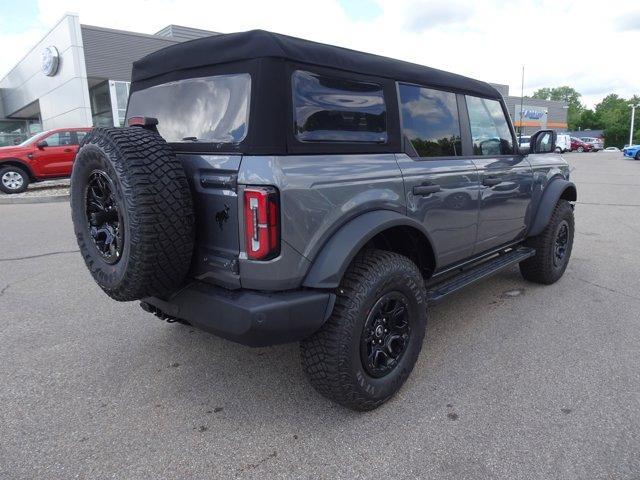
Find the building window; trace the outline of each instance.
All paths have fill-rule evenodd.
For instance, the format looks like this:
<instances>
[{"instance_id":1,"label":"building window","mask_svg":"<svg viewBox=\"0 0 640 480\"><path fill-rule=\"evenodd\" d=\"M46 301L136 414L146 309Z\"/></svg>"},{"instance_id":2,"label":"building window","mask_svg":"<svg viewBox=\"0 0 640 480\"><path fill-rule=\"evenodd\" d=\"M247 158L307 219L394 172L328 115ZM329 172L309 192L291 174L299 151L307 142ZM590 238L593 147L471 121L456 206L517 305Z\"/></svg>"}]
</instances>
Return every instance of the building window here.
<instances>
[{"instance_id":1,"label":"building window","mask_svg":"<svg viewBox=\"0 0 640 480\"><path fill-rule=\"evenodd\" d=\"M0 121L0 147L17 145L19 144L28 138L27 122L20 120L9 120L5 121Z\"/></svg>"},{"instance_id":2,"label":"building window","mask_svg":"<svg viewBox=\"0 0 640 480\"><path fill-rule=\"evenodd\" d=\"M93 126L98 127L114 127L113 114L109 85L106 81L90 88L89 93Z\"/></svg>"},{"instance_id":3,"label":"building window","mask_svg":"<svg viewBox=\"0 0 640 480\"><path fill-rule=\"evenodd\" d=\"M403 129L403 133L411 142L419 157L456 156L462 154L459 118L455 93L401 84L399 88Z\"/></svg>"},{"instance_id":4,"label":"building window","mask_svg":"<svg viewBox=\"0 0 640 480\"><path fill-rule=\"evenodd\" d=\"M382 86L374 83L361 82L322 75L304 71L295 71L292 76L294 123L295 134L298 140L306 142L354 142L383 143L387 142L386 111Z\"/></svg>"},{"instance_id":5,"label":"building window","mask_svg":"<svg viewBox=\"0 0 640 480\"><path fill-rule=\"evenodd\" d=\"M128 97L129 97L130 82L122 81L109 81L110 88L110 92L114 123L115 126L123 126L125 121Z\"/></svg>"}]
</instances>

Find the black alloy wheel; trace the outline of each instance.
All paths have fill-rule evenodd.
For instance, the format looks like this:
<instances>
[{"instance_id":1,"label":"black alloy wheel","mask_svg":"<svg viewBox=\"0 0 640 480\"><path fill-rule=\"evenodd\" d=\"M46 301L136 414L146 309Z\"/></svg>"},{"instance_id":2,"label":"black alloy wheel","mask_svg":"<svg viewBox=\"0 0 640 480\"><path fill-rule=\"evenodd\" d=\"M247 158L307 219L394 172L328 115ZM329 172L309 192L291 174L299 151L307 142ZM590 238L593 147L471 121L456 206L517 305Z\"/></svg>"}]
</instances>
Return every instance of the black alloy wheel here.
<instances>
[{"instance_id":1,"label":"black alloy wheel","mask_svg":"<svg viewBox=\"0 0 640 480\"><path fill-rule=\"evenodd\" d=\"M554 248L554 256L553 263L556 268L562 266L566 259L569 241L569 226L567 221L563 220L560 224L557 231Z\"/></svg>"},{"instance_id":2,"label":"black alloy wheel","mask_svg":"<svg viewBox=\"0 0 640 480\"><path fill-rule=\"evenodd\" d=\"M381 297L375 304L366 319L361 340L361 359L367 373L375 378L380 378L388 374L397 366L409 343L411 331L408 302L405 296L399 292L389 292Z\"/></svg>"},{"instance_id":3,"label":"black alloy wheel","mask_svg":"<svg viewBox=\"0 0 640 480\"><path fill-rule=\"evenodd\" d=\"M85 213L90 236L95 246L105 262L109 264L116 264L122 256L124 244L124 227L121 209L115 198L115 188L112 181L106 173L96 169L90 174L85 193L86 205Z\"/></svg>"}]
</instances>

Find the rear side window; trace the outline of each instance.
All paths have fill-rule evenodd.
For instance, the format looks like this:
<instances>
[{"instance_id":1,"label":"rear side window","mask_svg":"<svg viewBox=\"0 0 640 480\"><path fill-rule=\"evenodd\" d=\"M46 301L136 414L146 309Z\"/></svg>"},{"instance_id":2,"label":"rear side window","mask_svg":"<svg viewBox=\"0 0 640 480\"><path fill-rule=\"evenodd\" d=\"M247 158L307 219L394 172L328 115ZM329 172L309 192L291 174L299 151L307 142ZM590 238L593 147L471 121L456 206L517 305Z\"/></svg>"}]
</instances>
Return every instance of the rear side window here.
<instances>
[{"instance_id":1,"label":"rear side window","mask_svg":"<svg viewBox=\"0 0 640 480\"><path fill-rule=\"evenodd\" d=\"M161 136L169 142L190 141L216 143L240 143L245 137L248 129L251 79L250 74L232 74L175 81L132 92L127 113L127 119L136 116L154 117L158 119L158 130Z\"/></svg>"},{"instance_id":2,"label":"rear side window","mask_svg":"<svg viewBox=\"0 0 640 480\"><path fill-rule=\"evenodd\" d=\"M514 150L513 139L509 125L499 101L470 96L466 96L466 100L470 123L471 134L473 142L473 149L474 155L492 156L513 154Z\"/></svg>"},{"instance_id":3,"label":"rear side window","mask_svg":"<svg viewBox=\"0 0 640 480\"><path fill-rule=\"evenodd\" d=\"M292 75L294 134L300 142L352 142L387 143L387 127L386 108L382 86L375 83L362 82L327 76L304 71L295 71Z\"/></svg>"},{"instance_id":4,"label":"rear side window","mask_svg":"<svg viewBox=\"0 0 640 480\"><path fill-rule=\"evenodd\" d=\"M399 88L403 129L403 133L411 142L419 157L452 156L462 155L459 117L455 93L401 84Z\"/></svg>"}]
</instances>

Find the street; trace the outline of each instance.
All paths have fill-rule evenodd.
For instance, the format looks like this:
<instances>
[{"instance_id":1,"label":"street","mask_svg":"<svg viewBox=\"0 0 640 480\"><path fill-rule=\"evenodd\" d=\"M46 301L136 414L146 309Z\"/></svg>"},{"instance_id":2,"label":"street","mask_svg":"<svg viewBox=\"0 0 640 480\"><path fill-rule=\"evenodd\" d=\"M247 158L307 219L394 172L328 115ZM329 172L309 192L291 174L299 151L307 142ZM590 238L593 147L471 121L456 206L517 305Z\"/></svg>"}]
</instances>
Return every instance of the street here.
<instances>
[{"instance_id":1,"label":"street","mask_svg":"<svg viewBox=\"0 0 640 480\"><path fill-rule=\"evenodd\" d=\"M0 479L143 478L369 478L640 479L640 163L613 152L567 154L578 189L575 246L566 274L555 286L543 286L525 282L514 267L453 296L430 310L427 335L418 363L401 393L373 413L354 413L332 403L312 390L302 373L297 344L255 349L237 345L184 325L164 323L132 303L114 303L94 284L77 250L67 203L0 206Z\"/></svg>"}]
</instances>

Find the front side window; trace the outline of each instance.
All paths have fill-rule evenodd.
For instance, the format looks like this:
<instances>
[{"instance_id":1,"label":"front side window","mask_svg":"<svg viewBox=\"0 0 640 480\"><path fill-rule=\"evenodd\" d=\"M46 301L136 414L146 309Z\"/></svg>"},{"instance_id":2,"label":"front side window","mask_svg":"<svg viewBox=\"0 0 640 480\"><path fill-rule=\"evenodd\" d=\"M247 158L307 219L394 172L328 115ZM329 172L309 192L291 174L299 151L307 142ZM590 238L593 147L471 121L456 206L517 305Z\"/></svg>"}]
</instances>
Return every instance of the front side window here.
<instances>
[{"instance_id":1,"label":"front side window","mask_svg":"<svg viewBox=\"0 0 640 480\"><path fill-rule=\"evenodd\" d=\"M139 116L157 118L159 134L168 142L179 142L238 143L244 139L248 129L250 98L251 78L249 74L224 75L180 80L151 87L133 92L130 97L127 118Z\"/></svg>"},{"instance_id":2,"label":"front side window","mask_svg":"<svg viewBox=\"0 0 640 480\"><path fill-rule=\"evenodd\" d=\"M58 132L51 135L45 138L44 141L46 141L48 146L51 147L63 146L72 145L72 139L71 132L68 131L64 132Z\"/></svg>"},{"instance_id":3,"label":"front side window","mask_svg":"<svg viewBox=\"0 0 640 480\"><path fill-rule=\"evenodd\" d=\"M295 71L292 76L294 131L297 139L304 142L354 142L385 143L387 139L386 108L382 86L374 83L356 81L322 75L304 71Z\"/></svg>"},{"instance_id":4,"label":"front side window","mask_svg":"<svg viewBox=\"0 0 640 480\"><path fill-rule=\"evenodd\" d=\"M500 102L496 100L486 99L470 96L466 96L467 107L469 116L474 155L492 156L513 154L514 150L513 139L510 129L502 108Z\"/></svg>"},{"instance_id":5,"label":"front side window","mask_svg":"<svg viewBox=\"0 0 640 480\"><path fill-rule=\"evenodd\" d=\"M403 129L403 133L411 142L419 157L453 156L462 155L459 118L456 97L454 93L408 85L400 84L399 88Z\"/></svg>"}]
</instances>

